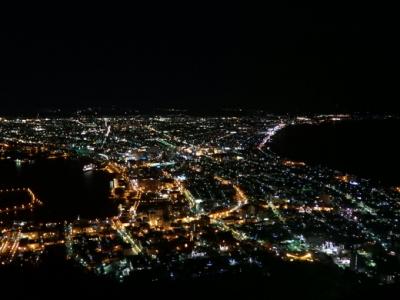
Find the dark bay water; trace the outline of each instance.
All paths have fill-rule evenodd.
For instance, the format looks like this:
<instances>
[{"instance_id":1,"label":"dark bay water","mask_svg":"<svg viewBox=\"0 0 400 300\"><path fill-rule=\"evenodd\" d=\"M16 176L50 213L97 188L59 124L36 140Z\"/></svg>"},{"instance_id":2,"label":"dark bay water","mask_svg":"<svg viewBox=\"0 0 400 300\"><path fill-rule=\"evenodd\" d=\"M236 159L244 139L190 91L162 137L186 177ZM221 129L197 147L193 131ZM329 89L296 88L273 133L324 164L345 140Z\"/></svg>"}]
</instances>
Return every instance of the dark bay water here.
<instances>
[{"instance_id":1,"label":"dark bay water","mask_svg":"<svg viewBox=\"0 0 400 300\"><path fill-rule=\"evenodd\" d=\"M23 163L19 166L14 160L0 160L0 189L4 188L29 187L44 204L32 213L28 212L20 212L15 215L0 215L0 218L33 219L57 221L76 218L78 215L83 218L89 218L110 216L116 213L116 207L108 197L110 188L109 184L112 179L109 174L100 171L84 173L82 170L83 162L76 159L45 159L37 160L33 163Z\"/></svg>"},{"instance_id":2,"label":"dark bay water","mask_svg":"<svg viewBox=\"0 0 400 300\"><path fill-rule=\"evenodd\" d=\"M400 120L364 120L362 121L345 121L334 123L327 123L319 125L301 125L285 128L276 135L270 146L271 150L283 157L304 161L313 165L321 165L374 180L386 185L400 185Z\"/></svg>"}]
</instances>

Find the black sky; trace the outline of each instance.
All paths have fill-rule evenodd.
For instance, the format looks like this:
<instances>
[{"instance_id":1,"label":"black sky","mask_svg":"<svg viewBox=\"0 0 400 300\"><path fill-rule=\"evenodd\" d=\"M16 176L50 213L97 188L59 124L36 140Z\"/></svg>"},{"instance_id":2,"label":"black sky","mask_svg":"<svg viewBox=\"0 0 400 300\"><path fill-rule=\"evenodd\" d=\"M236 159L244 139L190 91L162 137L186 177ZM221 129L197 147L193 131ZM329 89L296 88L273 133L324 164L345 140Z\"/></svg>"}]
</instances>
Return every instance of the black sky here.
<instances>
[{"instance_id":1,"label":"black sky","mask_svg":"<svg viewBox=\"0 0 400 300\"><path fill-rule=\"evenodd\" d=\"M76 16L61 10L45 13L43 17L35 14L25 15L6 23L0 29L1 52L0 67L0 112L36 111L48 107L70 108L91 105L114 105L135 108L176 107L211 110L223 107L257 108L275 111L333 111L337 110L364 111L397 111L395 78L392 74L397 56L395 30L389 14L390 9L355 5L295 5L283 3L267 7L246 7L230 3L229 5L209 6L196 5L155 7L123 8L98 14L93 11Z\"/></svg>"}]
</instances>

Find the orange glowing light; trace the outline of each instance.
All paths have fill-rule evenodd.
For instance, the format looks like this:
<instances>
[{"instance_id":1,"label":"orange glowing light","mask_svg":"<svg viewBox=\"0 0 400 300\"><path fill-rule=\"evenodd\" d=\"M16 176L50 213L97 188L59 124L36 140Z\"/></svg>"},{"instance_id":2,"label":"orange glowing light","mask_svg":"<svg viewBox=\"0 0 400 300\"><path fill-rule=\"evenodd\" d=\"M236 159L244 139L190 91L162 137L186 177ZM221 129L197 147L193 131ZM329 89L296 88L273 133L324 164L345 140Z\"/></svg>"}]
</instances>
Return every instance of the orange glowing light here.
<instances>
[{"instance_id":1,"label":"orange glowing light","mask_svg":"<svg viewBox=\"0 0 400 300\"><path fill-rule=\"evenodd\" d=\"M336 179L343 182L348 183L349 181L350 180L348 175L345 175L341 176L337 176Z\"/></svg>"},{"instance_id":2,"label":"orange glowing light","mask_svg":"<svg viewBox=\"0 0 400 300\"><path fill-rule=\"evenodd\" d=\"M301 166L305 166L305 163L300 161L294 161L287 160L283 161L283 164L286 166L292 167Z\"/></svg>"},{"instance_id":3,"label":"orange glowing light","mask_svg":"<svg viewBox=\"0 0 400 300\"><path fill-rule=\"evenodd\" d=\"M303 255L298 255L287 253L286 255L290 260L294 260L305 261L313 262L313 258L311 253L307 253Z\"/></svg>"}]
</instances>

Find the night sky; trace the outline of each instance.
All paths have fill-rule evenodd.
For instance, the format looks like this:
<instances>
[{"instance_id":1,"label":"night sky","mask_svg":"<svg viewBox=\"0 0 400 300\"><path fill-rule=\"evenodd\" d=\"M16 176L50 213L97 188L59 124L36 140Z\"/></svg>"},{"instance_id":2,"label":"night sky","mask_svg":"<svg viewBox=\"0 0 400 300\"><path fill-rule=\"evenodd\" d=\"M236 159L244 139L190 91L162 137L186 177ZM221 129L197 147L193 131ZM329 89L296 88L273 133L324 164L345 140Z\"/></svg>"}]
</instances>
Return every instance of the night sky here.
<instances>
[{"instance_id":1,"label":"night sky","mask_svg":"<svg viewBox=\"0 0 400 300\"><path fill-rule=\"evenodd\" d=\"M99 13L93 11L76 15L58 9L52 13L21 15L0 27L1 54L0 65L0 113L17 112L34 112L49 108L72 108L93 105L109 106L113 105L134 108L187 108L195 110L211 110L230 107L262 109L281 112L322 111L398 111L394 72L397 56L395 27L379 7L327 5L300 5L285 4L263 7L245 7L231 3L227 5L160 6L153 3L147 7L125 8Z\"/></svg>"}]
</instances>

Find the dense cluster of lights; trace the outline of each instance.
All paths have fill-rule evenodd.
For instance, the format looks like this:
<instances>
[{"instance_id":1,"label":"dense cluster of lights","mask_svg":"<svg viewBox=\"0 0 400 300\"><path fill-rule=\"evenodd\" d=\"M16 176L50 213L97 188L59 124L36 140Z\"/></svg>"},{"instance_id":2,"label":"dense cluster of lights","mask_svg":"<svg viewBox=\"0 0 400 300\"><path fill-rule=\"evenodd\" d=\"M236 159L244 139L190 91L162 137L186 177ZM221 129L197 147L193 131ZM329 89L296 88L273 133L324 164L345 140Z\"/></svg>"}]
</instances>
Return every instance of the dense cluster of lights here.
<instances>
[{"instance_id":1,"label":"dense cluster of lights","mask_svg":"<svg viewBox=\"0 0 400 300\"><path fill-rule=\"evenodd\" d=\"M61 245L66 248L67 258L98 274L114 276L119 279L156 268L155 276L177 277L181 266L189 262L197 266L194 277L224 270L237 270L249 265L263 266L258 257L259 253L268 253L287 261L318 262L331 261L341 268L346 268L388 281L399 279L399 272L382 273L378 267L392 262L400 253L398 220L400 216L399 188L387 189L374 185L367 180L328 169L312 167L303 162L284 160L269 150L268 145L275 134L287 126L295 124L330 122L351 118L347 115L332 115L289 117L270 115L254 117L237 117L145 116L140 115L125 117L87 117L40 119L0 119L0 159L13 159L11 149L20 153L19 165L44 155L49 159L75 157L84 157L92 161L82 171L104 170L114 177L110 185L110 199L119 203L118 214L111 218L39 224L29 219L17 222L9 219L0 223L0 260L2 264L37 261L49 245ZM1 208L0 213L6 210L18 213L19 209L41 203L30 189L25 189L32 197L28 205Z\"/></svg>"}]
</instances>

